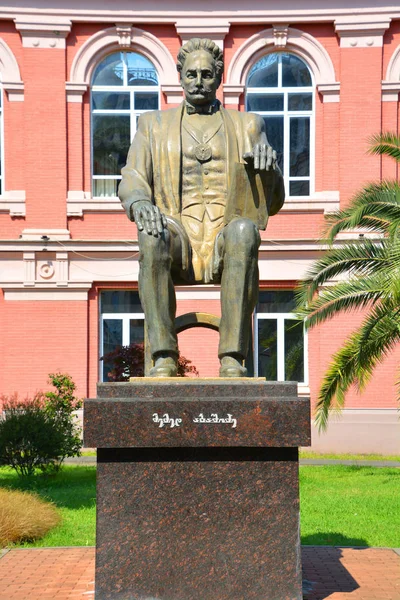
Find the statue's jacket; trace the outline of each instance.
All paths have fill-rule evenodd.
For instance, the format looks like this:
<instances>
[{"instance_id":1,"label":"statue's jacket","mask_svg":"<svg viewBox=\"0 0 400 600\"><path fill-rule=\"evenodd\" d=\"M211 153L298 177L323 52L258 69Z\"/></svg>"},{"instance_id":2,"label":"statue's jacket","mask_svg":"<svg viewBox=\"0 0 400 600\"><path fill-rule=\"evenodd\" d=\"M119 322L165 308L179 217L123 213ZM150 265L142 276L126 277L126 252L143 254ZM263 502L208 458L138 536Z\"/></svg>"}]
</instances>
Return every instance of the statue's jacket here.
<instances>
[{"instance_id":1,"label":"statue's jacket","mask_svg":"<svg viewBox=\"0 0 400 600\"><path fill-rule=\"evenodd\" d=\"M181 123L184 107L182 103L178 108L144 113L139 119L137 132L129 150L126 166L121 171L122 179L119 189L119 197L129 218L133 221L132 205L139 200L146 200L156 204L163 213L180 221L181 203L180 193L181 181ZM228 200L224 219L225 223L239 216L253 220L259 229L265 229L269 215L277 214L284 202L284 192L283 181L280 171L273 172L256 173L248 166L243 158L244 154L252 151L255 144L268 144L265 128L264 120L257 114L224 109L220 107L226 139L227 175L227 184Z\"/></svg>"}]
</instances>

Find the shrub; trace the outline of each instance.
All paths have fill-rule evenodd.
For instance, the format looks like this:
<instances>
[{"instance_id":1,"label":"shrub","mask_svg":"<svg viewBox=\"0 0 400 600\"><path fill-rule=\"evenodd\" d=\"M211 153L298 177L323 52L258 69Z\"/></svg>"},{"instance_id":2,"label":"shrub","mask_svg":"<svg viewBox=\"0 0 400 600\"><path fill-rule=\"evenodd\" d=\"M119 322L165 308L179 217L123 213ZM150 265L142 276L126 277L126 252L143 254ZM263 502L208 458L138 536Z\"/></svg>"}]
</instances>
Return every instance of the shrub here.
<instances>
[{"instance_id":1,"label":"shrub","mask_svg":"<svg viewBox=\"0 0 400 600\"><path fill-rule=\"evenodd\" d=\"M3 418L0 422L0 462L7 465L16 470L19 476L29 476L34 474L37 469L49 473L58 471L62 463L66 457L80 455L81 444L80 431L74 411L81 406L81 401L74 396L75 385L68 375L58 373L49 375L52 384L56 387L56 392L38 393L31 399L19 400L17 393L10 397L2 396L1 401L3 412Z\"/></svg>"},{"instance_id":2,"label":"shrub","mask_svg":"<svg viewBox=\"0 0 400 600\"><path fill-rule=\"evenodd\" d=\"M130 377L144 377L144 343L134 343L129 346L119 346L113 351L108 353L100 359L113 366L107 374L110 380L116 382L128 381ZM199 373L196 367L192 365L190 360L180 355L178 361L178 377L185 377L188 372L198 377Z\"/></svg>"},{"instance_id":3,"label":"shrub","mask_svg":"<svg viewBox=\"0 0 400 600\"><path fill-rule=\"evenodd\" d=\"M60 522L60 516L55 507L51 504L42 500L37 496L31 493L25 492L8 490L0 488L0 548L15 543L39 539Z\"/></svg>"},{"instance_id":4,"label":"shrub","mask_svg":"<svg viewBox=\"0 0 400 600\"><path fill-rule=\"evenodd\" d=\"M20 400L15 393L11 398L2 396L3 414L3 419L0 423L0 455L2 463L6 464L15 470L21 476L31 476L37 468L48 470L58 464L58 458L62 450L64 438L62 430L55 418L47 414L44 409L44 399L43 394L38 393L31 399Z\"/></svg>"},{"instance_id":5,"label":"shrub","mask_svg":"<svg viewBox=\"0 0 400 600\"><path fill-rule=\"evenodd\" d=\"M74 412L82 407L82 400L77 398L74 394L76 387L69 374L58 373L53 374L49 374L49 382L55 387L56 391L50 391L45 393L44 409L47 415L55 419L58 425L63 431L64 438L62 451L59 456L59 467L66 457L79 456L81 452L81 429L78 425L77 420L78 418Z\"/></svg>"}]
</instances>

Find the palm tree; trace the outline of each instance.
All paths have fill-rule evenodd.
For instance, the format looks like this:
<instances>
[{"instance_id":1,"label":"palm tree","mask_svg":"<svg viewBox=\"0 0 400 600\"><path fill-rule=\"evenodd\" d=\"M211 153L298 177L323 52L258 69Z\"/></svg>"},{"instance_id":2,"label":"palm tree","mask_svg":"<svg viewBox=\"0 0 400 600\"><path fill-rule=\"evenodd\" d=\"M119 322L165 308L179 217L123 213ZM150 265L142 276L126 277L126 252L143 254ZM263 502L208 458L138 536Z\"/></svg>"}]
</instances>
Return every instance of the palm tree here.
<instances>
[{"instance_id":1,"label":"palm tree","mask_svg":"<svg viewBox=\"0 0 400 600\"><path fill-rule=\"evenodd\" d=\"M306 327L310 328L340 313L359 308L367 308L368 312L361 324L334 355L321 384L316 409L316 422L320 430L326 429L331 410L341 411L345 402L345 394L351 385L356 384L361 391L370 378L375 366L400 342L400 184L396 181L384 181L368 185L355 196L347 208L328 215L327 219L326 240L330 246L322 258L314 263L297 290L298 311L300 316L305 319ZM375 135L371 140L370 153L391 157L400 163L400 137L390 133ZM334 247L333 242L338 233L358 229L368 233L357 240ZM342 276L342 280L332 284L332 279Z\"/></svg>"}]
</instances>

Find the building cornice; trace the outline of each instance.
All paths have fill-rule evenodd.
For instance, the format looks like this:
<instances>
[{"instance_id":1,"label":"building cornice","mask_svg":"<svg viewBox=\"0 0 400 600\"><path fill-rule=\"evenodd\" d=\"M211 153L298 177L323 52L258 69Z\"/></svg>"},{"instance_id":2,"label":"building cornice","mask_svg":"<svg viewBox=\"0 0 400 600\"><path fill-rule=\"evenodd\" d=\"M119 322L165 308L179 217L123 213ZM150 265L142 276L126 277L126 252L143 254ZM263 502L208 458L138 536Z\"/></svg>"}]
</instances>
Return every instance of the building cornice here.
<instances>
[{"instance_id":1,"label":"building cornice","mask_svg":"<svg viewBox=\"0 0 400 600\"><path fill-rule=\"evenodd\" d=\"M60 8L37 8L38 2L32 0L32 7L14 7L1 6L0 11L0 19L27 18L38 18L38 16L61 17L77 22L115 22L115 12L118 11L118 23L177 23L179 19L219 21L219 26L244 23L267 23L271 24L285 22L290 23L333 22L339 18L352 18L356 12L358 18L364 17L377 22L386 17L390 19L400 19L400 8L392 5L386 6L376 6L377 2L371 2L372 6L368 7L360 7L358 3L348 7L338 6L336 1L332 1L330 7L297 9L292 6L286 9L268 8L268 2L262 1L253 1L253 11L243 6L243 2L225 0L219 3L220 10L202 10L198 9L177 10L174 6L168 9L164 0L150 1L144 10L131 9L132 4L127 0L114 2L113 9L98 10L98 3L86 0L86 7L77 8L65 0Z\"/></svg>"}]
</instances>

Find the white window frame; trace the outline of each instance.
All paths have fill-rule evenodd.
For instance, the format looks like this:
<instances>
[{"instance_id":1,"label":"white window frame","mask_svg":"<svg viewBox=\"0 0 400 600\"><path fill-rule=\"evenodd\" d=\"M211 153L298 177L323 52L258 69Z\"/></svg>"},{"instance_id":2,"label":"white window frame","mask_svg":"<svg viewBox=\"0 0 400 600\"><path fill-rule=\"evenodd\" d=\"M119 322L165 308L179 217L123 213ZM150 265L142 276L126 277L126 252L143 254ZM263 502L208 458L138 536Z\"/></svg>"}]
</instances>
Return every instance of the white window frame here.
<instances>
[{"instance_id":1,"label":"white window frame","mask_svg":"<svg viewBox=\"0 0 400 600\"><path fill-rule=\"evenodd\" d=\"M254 316L254 375L258 378L258 356L258 320L272 320L277 321L277 381L281 382L285 381L285 331L284 326L285 320L299 320L294 313L262 313L255 311ZM304 376L304 381L297 382L301 385L308 386L309 381L308 360L308 333L303 322L303 354Z\"/></svg>"},{"instance_id":2,"label":"white window frame","mask_svg":"<svg viewBox=\"0 0 400 600\"><path fill-rule=\"evenodd\" d=\"M132 141L137 129L137 118L142 114L150 111L146 110L140 110L134 109L135 92L147 93L145 92L157 93L158 97L158 109L160 109L161 101L161 89L159 81L159 77L155 66L154 66L158 79L158 84L153 86L131 86L127 85L128 69L127 61L123 59L122 63L123 67L123 85L112 86L104 85L92 85L90 97L91 123L91 172L92 190L94 191L93 180L121 180L121 175L94 175L93 124L93 115L100 114L114 116L119 116L130 115L130 141ZM92 96L93 92L126 93L130 93L130 110L113 110L93 109L93 100ZM124 59L127 53L140 54L137 52L122 51L117 51L111 54L121 54ZM113 196L94 196L92 193L92 198L101 198L106 197L113 198Z\"/></svg>"},{"instance_id":3,"label":"white window frame","mask_svg":"<svg viewBox=\"0 0 400 600\"><path fill-rule=\"evenodd\" d=\"M122 345L127 347L130 343L130 320L132 319L145 321L145 316L143 312L125 313L103 313L101 309L102 296L100 291L99 306L100 326L99 339L99 371L98 378L100 382L104 382L103 373L103 362L100 358L104 355L104 320L118 320L122 321ZM127 291L125 290L103 290L106 291ZM133 291L137 292L137 290L129 290Z\"/></svg>"},{"instance_id":4,"label":"white window frame","mask_svg":"<svg viewBox=\"0 0 400 600\"><path fill-rule=\"evenodd\" d=\"M300 57L293 53L276 53L279 59L278 66L278 83L276 87L246 87L246 111L248 94L263 94L268 95L283 94L284 100L283 111L251 111L263 117L283 117L284 123L283 122L284 138L283 142L284 158L284 170L283 174L286 193L286 197L294 199L303 199L312 197L315 192L315 85L313 73L305 61ZM310 155L309 176L294 177L290 175L289 171L290 167L290 119L294 117L310 117ZM282 87L282 62L281 58L283 54L291 54L303 62L308 69L311 78L312 86ZM289 94L297 94L305 93L311 94L312 100L312 107L310 111L288 111L288 102ZM301 196L290 195L290 182L309 180L309 194Z\"/></svg>"}]
</instances>

